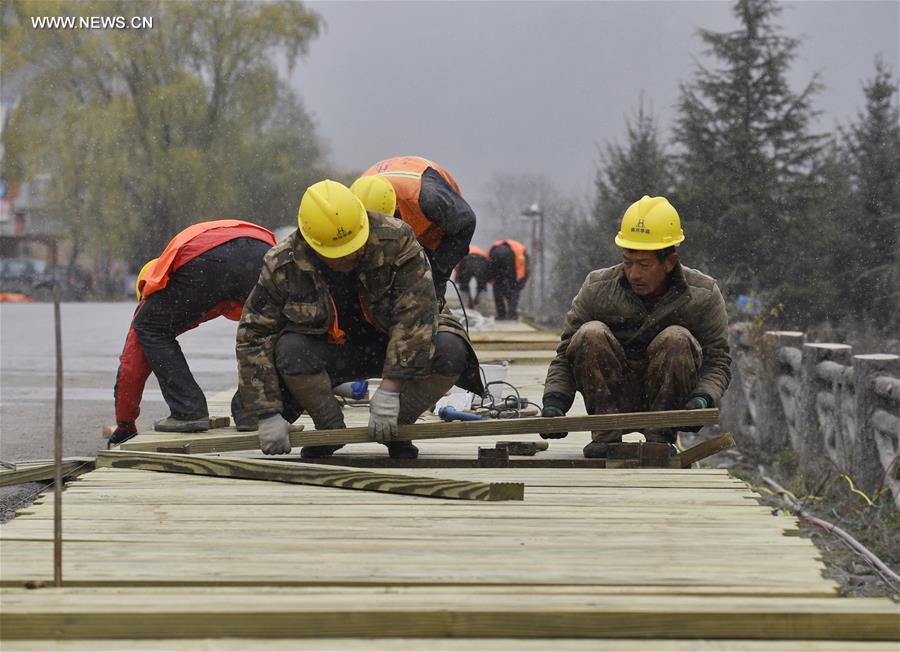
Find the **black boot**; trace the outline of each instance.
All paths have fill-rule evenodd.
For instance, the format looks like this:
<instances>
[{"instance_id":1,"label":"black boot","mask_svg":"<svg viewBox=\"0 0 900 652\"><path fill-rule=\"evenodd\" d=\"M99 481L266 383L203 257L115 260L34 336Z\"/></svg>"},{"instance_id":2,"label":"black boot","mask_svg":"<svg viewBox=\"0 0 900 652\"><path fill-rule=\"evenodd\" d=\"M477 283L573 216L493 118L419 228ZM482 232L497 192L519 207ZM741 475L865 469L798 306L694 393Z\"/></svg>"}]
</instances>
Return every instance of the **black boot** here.
<instances>
[{"instance_id":1,"label":"black boot","mask_svg":"<svg viewBox=\"0 0 900 652\"><path fill-rule=\"evenodd\" d=\"M417 459L418 455L418 448L409 441L399 441L386 444L391 459L400 460L410 460Z\"/></svg>"}]
</instances>

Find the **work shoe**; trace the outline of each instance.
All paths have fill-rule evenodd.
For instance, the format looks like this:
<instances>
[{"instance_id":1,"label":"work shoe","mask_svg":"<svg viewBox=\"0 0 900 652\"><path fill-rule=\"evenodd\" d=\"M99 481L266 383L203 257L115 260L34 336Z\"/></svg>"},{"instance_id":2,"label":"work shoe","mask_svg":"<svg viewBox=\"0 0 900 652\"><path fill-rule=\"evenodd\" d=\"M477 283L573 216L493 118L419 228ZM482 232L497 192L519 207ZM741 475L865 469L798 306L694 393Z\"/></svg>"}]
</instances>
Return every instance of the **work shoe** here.
<instances>
[{"instance_id":1,"label":"work shoe","mask_svg":"<svg viewBox=\"0 0 900 652\"><path fill-rule=\"evenodd\" d=\"M206 432L209 428L209 417L188 420L176 419L170 415L164 419L159 420L154 422L154 430L160 432L188 433L199 432Z\"/></svg>"},{"instance_id":2,"label":"work shoe","mask_svg":"<svg viewBox=\"0 0 900 652\"><path fill-rule=\"evenodd\" d=\"M583 456L586 458L606 458L608 454L608 447L609 443L607 442L592 441L585 446L583 450Z\"/></svg>"},{"instance_id":3,"label":"work shoe","mask_svg":"<svg viewBox=\"0 0 900 652\"><path fill-rule=\"evenodd\" d=\"M387 446L390 458L397 460L410 460L417 459L418 455L418 448L409 441L398 441L385 444Z\"/></svg>"},{"instance_id":4,"label":"work shoe","mask_svg":"<svg viewBox=\"0 0 900 652\"><path fill-rule=\"evenodd\" d=\"M315 446L305 446L301 448L300 455L302 459L315 459L329 457L336 451L343 447L342 445L319 445Z\"/></svg>"}]
</instances>

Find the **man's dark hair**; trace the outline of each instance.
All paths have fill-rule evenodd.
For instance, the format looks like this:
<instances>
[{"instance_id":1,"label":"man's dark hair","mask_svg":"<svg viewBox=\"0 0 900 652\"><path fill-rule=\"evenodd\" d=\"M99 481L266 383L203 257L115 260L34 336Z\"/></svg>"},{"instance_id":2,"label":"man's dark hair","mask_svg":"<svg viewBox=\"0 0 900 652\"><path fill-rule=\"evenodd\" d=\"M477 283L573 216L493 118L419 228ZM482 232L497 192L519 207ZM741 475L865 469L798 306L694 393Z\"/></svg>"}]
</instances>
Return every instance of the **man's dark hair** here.
<instances>
[{"instance_id":1,"label":"man's dark hair","mask_svg":"<svg viewBox=\"0 0 900 652\"><path fill-rule=\"evenodd\" d=\"M660 262L664 262L669 256L676 253L676 246L671 246L666 248L658 250L655 250L655 254Z\"/></svg>"}]
</instances>

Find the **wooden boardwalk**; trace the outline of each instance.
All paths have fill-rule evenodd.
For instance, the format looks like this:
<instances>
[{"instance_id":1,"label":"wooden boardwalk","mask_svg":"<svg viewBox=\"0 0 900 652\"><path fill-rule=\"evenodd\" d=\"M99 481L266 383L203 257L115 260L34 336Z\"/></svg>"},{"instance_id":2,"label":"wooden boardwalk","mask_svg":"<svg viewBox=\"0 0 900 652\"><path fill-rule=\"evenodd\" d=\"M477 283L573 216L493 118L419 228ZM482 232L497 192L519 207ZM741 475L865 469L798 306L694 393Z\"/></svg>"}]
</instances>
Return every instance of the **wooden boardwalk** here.
<instances>
[{"instance_id":1,"label":"wooden boardwalk","mask_svg":"<svg viewBox=\"0 0 900 652\"><path fill-rule=\"evenodd\" d=\"M896 650L900 634L900 611L890 600L839 599L836 585L822 576L823 567L813 543L799 536L795 518L773 514L744 483L717 469L393 468L390 473L485 482L525 482L525 501L468 502L268 482L101 468L72 481L64 494L64 588L23 589L24 582L52 581L52 499L49 495L0 528L0 632L3 650L238 650L481 650L588 650L600 645L623 650ZM473 438L421 442L423 459L468 459L491 440ZM511 365L509 378L527 397L539 402L544 367L528 363ZM537 456L577 458L588 434L574 433ZM341 455L384 455L383 446L364 444L346 446ZM346 407L348 426L365 423L366 409ZM223 392L212 405L223 409L229 397Z\"/></svg>"}]
</instances>

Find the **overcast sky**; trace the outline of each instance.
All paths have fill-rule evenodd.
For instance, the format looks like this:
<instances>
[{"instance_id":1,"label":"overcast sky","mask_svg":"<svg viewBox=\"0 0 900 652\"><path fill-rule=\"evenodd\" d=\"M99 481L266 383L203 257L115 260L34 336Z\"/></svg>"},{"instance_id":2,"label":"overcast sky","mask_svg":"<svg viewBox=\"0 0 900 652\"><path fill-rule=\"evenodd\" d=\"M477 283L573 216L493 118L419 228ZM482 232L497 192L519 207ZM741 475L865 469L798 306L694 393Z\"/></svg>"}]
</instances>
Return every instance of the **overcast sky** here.
<instances>
[{"instance_id":1,"label":"overcast sky","mask_svg":"<svg viewBox=\"0 0 900 652\"><path fill-rule=\"evenodd\" d=\"M384 157L412 153L436 160L451 171L474 206L484 203L492 173L544 173L562 189L584 192L590 187L597 164L597 144L623 139L624 117L635 107L642 90L668 136L680 81L692 79L695 58L703 55L697 28L726 31L737 27L729 2L522 2L307 2L328 24L293 74L293 81L329 145L333 163L343 168L362 169ZM792 75L797 90L818 70L826 87L819 97L823 131L848 122L863 104L861 81L872 76L875 56L880 53L896 74L900 52L900 1L786 2L780 20L786 35L804 37Z\"/></svg>"}]
</instances>

